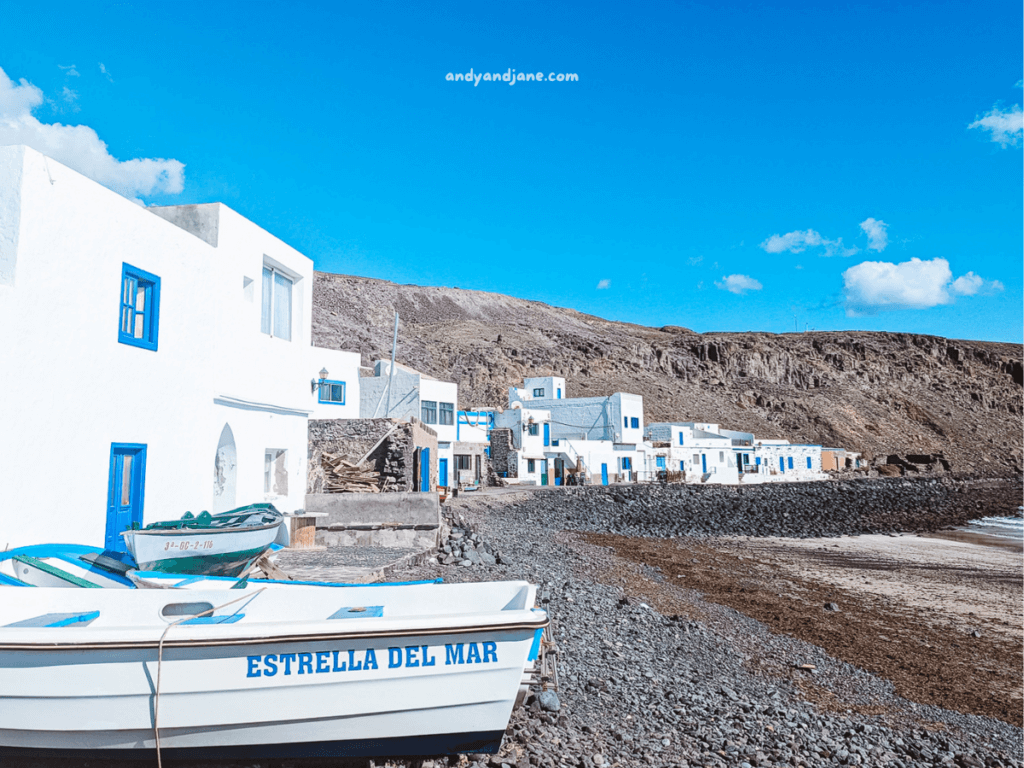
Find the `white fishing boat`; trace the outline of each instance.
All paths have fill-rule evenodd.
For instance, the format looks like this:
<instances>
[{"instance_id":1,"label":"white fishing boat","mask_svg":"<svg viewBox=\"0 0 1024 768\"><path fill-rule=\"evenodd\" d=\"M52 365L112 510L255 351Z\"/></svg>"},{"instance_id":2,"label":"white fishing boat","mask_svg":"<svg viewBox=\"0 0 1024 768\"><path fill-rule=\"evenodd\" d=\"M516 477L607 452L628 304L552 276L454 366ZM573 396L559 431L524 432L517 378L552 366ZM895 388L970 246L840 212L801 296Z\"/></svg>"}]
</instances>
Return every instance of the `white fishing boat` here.
<instances>
[{"instance_id":1,"label":"white fishing boat","mask_svg":"<svg viewBox=\"0 0 1024 768\"><path fill-rule=\"evenodd\" d=\"M269 503L259 503L215 515L204 512L194 517L189 513L179 520L156 522L142 529L124 531L122 535L128 550L141 570L189 574L203 574L229 576L238 575L249 564L269 549L273 543L288 546L288 532L284 516Z\"/></svg>"},{"instance_id":2,"label":"white fishing boat","mask_svg":"<svg viewBox=\"0 0 1024 768\"><path fill-rule=\"evenodd\" d=\"M133 561L123 553L105 551L99 548L72 544L45 544L24 547L0 553L0 576L12 577L18 585L45 587L86 588L96 587L129 589L135 586L126 574L135 566ZM0 579L0 584L11 585L8 581Z\"/></svg>"},{"instance_id":3,"label":"white fishing boat","mask_svg":"<svg viewBox=\"0 0 1024 768\"><path fill-rule=\"evenodd\" d=\"M237 590L0 589L0 757L151 758L158 749L162 756L189 759L262 759L311 755L357 757L432 755L497 751L527 668L536 660L547 614L534 608L536 586L520 581L467 584L420 584L361 586L264 585L243 581Z\"/></svg>"}]
</instances>

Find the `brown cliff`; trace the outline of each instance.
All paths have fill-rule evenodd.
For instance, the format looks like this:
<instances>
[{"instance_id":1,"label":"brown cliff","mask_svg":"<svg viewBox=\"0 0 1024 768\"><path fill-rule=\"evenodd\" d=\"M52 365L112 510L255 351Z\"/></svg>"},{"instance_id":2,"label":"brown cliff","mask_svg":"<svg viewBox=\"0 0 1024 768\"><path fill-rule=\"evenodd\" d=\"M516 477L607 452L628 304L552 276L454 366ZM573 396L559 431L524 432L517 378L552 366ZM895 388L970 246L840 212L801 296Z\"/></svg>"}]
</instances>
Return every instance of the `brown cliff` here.
<instances>
[{"instance_id":1,"label":"brown cliff","mask_svg":"<svg viewBox=\"0 0 1024 768\"><path fill-rule=\"evenodd\" d=\"M567 378L567 396L591 396L623 391L644 395L646 421L691 420L716 422L763 437L849 448L873 457L883 455L943 454L957 473L985 475L1020 474L1022 466L1022 416L1024 397L1021 345L883 332L737 333L696 333L673 325L659 329L605 320L570 310L496 294L450 288L422 287L316 272L313 302L313 336L316 345L361 351L364 363L389 356L394 310L401 314L397 360L436 377L460 384L460 408L505 405L507 388L527 376L558 375Z\"/></svg>"}]
</instances>

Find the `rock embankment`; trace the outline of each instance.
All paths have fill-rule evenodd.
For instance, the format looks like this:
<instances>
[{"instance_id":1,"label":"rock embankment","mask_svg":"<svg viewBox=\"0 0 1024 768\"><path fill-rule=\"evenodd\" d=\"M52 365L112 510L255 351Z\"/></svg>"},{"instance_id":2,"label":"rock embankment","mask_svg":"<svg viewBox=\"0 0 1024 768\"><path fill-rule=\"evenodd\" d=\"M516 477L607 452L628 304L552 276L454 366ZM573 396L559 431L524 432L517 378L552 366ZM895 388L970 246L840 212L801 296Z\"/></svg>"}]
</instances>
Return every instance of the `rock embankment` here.
<instances>
[{"instance_id":1,"label":"rock embankment","mask_svg":"<svg viewBox=\"0 0 1024 768\"><path fill-rule=\"evenodd\" d=\"M497 497L467 500L467 504L514 511L558 528L633 536L776 536L806 538L914 531L933 531L984 516L1015 514L1022 496L1021 478L1006 480L956 480L949 478L880 478L858 480L768 484L749 486L631 485L554 489L548 492L526 491L512 499Z\"/></svg>"}]
</instances>

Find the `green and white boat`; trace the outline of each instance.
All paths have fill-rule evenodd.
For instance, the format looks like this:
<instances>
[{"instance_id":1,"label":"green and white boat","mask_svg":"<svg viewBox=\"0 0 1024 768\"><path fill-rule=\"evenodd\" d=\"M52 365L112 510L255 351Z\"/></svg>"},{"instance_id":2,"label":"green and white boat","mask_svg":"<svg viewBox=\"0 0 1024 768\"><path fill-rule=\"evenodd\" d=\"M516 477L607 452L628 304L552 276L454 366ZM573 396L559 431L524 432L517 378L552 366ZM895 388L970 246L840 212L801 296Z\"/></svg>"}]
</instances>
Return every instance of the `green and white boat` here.
<instances>
[{"instance_id":1,"label":"green and white boat","mask_svg":"<svg viewBox=\"0 0 1024 768\"><path fill-rule=\"evenodd\" d=\"M188 513L180 520L156 522L141 529L122 532L127 548L137 564L139 570L186 574L197 574L219 576L238 576L248 564L266 552L275 543L287 547L289 533L282 514L270 503L257 503L216 515L204 511L197 516Z\"/></svg>"}]
</instances>

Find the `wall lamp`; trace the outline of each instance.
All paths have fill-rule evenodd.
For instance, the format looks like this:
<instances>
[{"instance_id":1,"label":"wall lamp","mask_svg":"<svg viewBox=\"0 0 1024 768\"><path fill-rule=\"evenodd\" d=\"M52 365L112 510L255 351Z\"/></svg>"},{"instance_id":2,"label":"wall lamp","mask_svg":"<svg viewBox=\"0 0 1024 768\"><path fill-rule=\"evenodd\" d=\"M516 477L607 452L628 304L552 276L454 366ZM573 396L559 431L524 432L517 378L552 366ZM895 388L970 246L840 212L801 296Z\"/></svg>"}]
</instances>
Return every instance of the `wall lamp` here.
<instances>
[{"instance_id":1,"label":"wall lamp","mask_svg":"<svg viewBox=\"0 0 1024 768\"><path fill-rule=\"evenodd\" d=\"M322 368L319 374L319 381L315 380L315 379L311 381L311 392L315 392L319 387L323 386L329 374L326 368Z\"/></svg>"}]
</instances>

